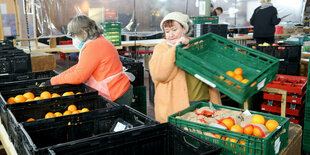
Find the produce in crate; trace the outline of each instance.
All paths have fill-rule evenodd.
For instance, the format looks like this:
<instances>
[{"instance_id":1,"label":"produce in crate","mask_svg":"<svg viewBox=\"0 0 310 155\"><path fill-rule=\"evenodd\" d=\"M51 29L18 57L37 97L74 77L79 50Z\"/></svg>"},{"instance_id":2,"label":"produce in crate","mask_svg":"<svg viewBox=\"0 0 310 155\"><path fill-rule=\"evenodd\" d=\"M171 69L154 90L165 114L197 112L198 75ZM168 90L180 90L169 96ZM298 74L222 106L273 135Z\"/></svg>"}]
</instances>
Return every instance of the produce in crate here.
<instances>
[{"instance_id":1,"label":"produce in crate","mask_svg":"<svg viewBox=\"0 0 310 155\"><path fill-rule=\"evenodd\" d=\"M11 104L25 102L36 100L48 99L51 98L56 97L60 97L62 96L57 93L52 93L51 95L51 93L47 91L43 91L40 95L40 96L35 97L35 95L31 92L27 92L22 95L18 95L14 97L10 97L7 101L8 104ZM74 95L76 94L72 91L70 91L63 93L62 97L63 96L67 96ZM77 92L76 95L81 94L82 94L81 92Z\"/></svg>"},{"instance_id":2,"label":"produce in crate","mask_svg":"<svg viewBox=\"0 0 310 155\"><path fill-rule=\"evenodd\" d=\"M83 108L80 110L79 111L75 105L69 105L65 112L62 114L61 112L57 112L53 113L54 112L49 112L45 114L45 119L50 118L63 116L68 115L81 113L86 112L90 111L89 110L88 108ZM31 121L35 120L32 118L30 118L26 121Z\"/></svg>"},{"instance_id":3,"label":"produce in crate","mask_svg":"<svg viewBox=\"0 0 310 155\"><path fill-rule=\"evenodd\" d=\"M263 138L267 136L280 125L276 120L267 120L261 115L247 115L240 111L235 111L227 109L223 109L217 110L212 111L210 107L202 107L197 109L193 112L189 112L181 116L175 117L178 118L189 121L207 125L224 129L243 134L252 135ZM223 138L224 135L215 134L213 133L203 132L204 135L206 135L218 138ZM227 137L226 139L232 142L236 141L235 139ZM196 132L200 133L202 132L197 130ZM189 129L183 128L187 130ZM241 142L244 143L246 142Z\"/></svg>"}]
</instances>

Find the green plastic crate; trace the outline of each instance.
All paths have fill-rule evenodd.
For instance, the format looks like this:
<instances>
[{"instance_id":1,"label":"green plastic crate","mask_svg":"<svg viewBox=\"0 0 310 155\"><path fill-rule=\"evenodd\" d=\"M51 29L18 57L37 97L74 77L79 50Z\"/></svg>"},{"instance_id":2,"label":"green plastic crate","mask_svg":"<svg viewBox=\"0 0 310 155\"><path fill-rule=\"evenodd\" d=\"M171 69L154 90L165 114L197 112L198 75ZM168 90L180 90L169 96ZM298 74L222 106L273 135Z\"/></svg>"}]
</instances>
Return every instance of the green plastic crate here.
<instances>
[{"instance_id":1,"label":"green plastic crate","mask_svg":"<svg viewBox=\"0 0 310 155\"><path fill-rule=\"evenodd\" d=\"M219 19L218 16L200 16L196 17L190 17L190 18L193 22L195 24L218 24Z\"/></svg>"},{"instance_id":2,"label":"green plastic crate","mask_svg":"<svg viewBox=\"0 0 310 155\"><path fill-rule=\"evenodd\" d=\"M110 35L104 34L104 37L109 39L116 40L114 39L121 41L121 35Z\"/></svg>"},{"instance_id":3,"label":"green plastic crate","mask_svg":"<svg viewBox=\"0 0 310 155\"><path fill-rule=\"evenodd\" d=\"M217 89L228 96L232 99L242 104L250 97L255 94L267 84L271 81L275 79L278 71L279 63L279 59L248 47L243 46L227 39L212 33L209 33L189 41L190 47L187 49L183 49L184 45L178 45L176 51L176 60L175 64L182 69L188 72L208 85ZM225 74L228 70L233 71L237 68L243 68L243 78L250 80L245 84ZM225 83L226 79L234 83L233 84ZM223 80L219 77L225 78Z\"/></svg>"},{"instance_id":4,"label":"green plastic crate","mask_svg":"<svg viewBox=\"0 0 310 155\"><path fill-rule=\"evenodd\" d=\"M146 86L136 86L134 87L133 88L133 94L134 94L133 98L133 102L131 103L131 107L139 111L144 114L147 114L146 105Z\"/></svg>"},{"instance_id":5,"label":"green plastic crate","mask_svg":"<svg viewBox=\"0 0 310 155\"><path fill-rule=\"evenodd\" d=\"M310 122L306 122L305 120L304 124L303 133L303 150L310 152Z\"/></svg>"},{"instance_id":6,"label":"green plastic crate","mask_svg":"<svg viewBox=\"0 0 310 155\"><path fill-rule=\"evenodd\" d=\"M273 119L277 121L282 128L278 128L269 134L267 137L263 138L250 135L243 134L222 129L184 120L175 117L180 115L180 116L193 111L198 108L205 107L209 107L209 103L200 102L180 112L178 112L168 117L168 121L173 124L183 129L185 128L197 136L202 138L219 146L223 148L222 154L240 154L245 155L249 154L262 155L262 154L267 155L271 155L278 154L284 148L288 145L288 138L289 118L268 114L258 112L250 111L253 114L258 114L263 116L267 119ZM240 140L245 141L246 144L244 145L237 143L232 142L225 140L207 136L201 133L203 131L221 135L222 136L228 137ZM236 111L244 111L244 110L236 108L218 105L213 105L216 110L224 109L228 109ZM278 152L274 151L277 145L279 148Z\"/></svg>"},{"instance_id":7,"label":"green plastic crate","mask_svg":"<svg viewBox=\"0 0 310 155\"><path fill-rule=\"evenodd\" d=\"M109 32L117 32L121 33L121 28L120 27L118 28L103 28L104 32L104 33Z\"/></svg>"}]
</instances>

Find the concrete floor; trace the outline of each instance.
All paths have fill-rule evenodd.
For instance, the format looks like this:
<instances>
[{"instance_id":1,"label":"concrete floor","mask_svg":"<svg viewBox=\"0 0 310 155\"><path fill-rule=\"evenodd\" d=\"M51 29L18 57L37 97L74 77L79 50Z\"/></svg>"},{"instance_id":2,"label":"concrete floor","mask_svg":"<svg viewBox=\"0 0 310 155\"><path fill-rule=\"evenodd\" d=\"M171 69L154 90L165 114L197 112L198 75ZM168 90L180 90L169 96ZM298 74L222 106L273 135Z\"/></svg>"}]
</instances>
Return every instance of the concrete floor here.
<instances>
[{"instance_id":1,"label":"concrete floor","mask_svg":"<svg viewBox=\"0 0 310 155\"><path fill-rule=\"evenodd\" d=\"M154 118L154 108L152 104L150 103L149 98L149 76L147 71L144 71L144 85L146 86L147 102L147 115L152 118ZM56 71L60 73L67 69L66 65L66 61L60 57L59 53L55 53L56 57ZM69 65L70 67L76 64L78 62L76 61L69 60ZM142 61L144 65L144 58L140 56L138 59L138 61Z\"/></svg>"}]
</instances>

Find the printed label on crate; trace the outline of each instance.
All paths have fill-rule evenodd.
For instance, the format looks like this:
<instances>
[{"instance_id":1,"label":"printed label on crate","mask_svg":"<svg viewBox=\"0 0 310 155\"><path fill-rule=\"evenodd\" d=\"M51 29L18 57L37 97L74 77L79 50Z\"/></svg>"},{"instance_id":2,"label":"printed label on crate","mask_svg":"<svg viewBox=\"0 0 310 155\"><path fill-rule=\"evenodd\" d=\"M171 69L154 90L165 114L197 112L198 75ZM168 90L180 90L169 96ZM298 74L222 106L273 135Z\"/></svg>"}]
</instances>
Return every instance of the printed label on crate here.
<instances>
[{"instance_id":1,"label":"printed label on crate","mask_svg":"<svg viewBox=\"0 0 310 155\"><path fill-rule=\"evenodd\" d=\"M265 77L265 79L258 83L257 86L257 90L259 90L263 87L264 87L266 79Z\"/></svg>"},{"instance_id":2,"label":"printed label on crate","mask_svg":"<svg viewBox=\"0 0 310 155\"><path fill-rule=\"evenodd\" d=\"M285 59L279 59L279 61L285 61Z\"/></svg>"},{"instance_id":3,"label":"printed label on crate","mask_svg":"<svg viewBox=\"0 0 310 155\"><path fill-rule=\"evenodd\" d=\"M197 74L195 74L195 77L208 85L214 88L217 86L213 83L204 78Z\"/></svg>"},{"instance_id":4,"label":"printed label on crate","mask_svg":"<svg viewBox=\"0 0 310 155\"><path fill-rule=\"evenodd\" d=\"M293 104L294 103L298 102L296 100L292 100Z\"/></svg>"},{"instance_id":5,"label":"printed label on crate","mask_svg":"<svg viewBox=\"0 0 310 155\"><path fill-rule=\"evenodd\" d=\"M127 126L119 122L118 121L113 131L116 132L125 130L126 127Z\"/></svg>"},{"instance_id":6,"label":"printed label on crate","mask_svg":"<svg viewBox=\"0 0 310 155\"><path fill-rule=\"evenodd\" d=\"M265 108L261 108L261 110L265 110Z\"/></svg>"},{"instance_id":7,"label":"printed label on crate","mask_svg":"<svg viewBox=\"0 0 310 155\"><path fill-rule=\"evenodd\" d=\"M275 142L274 148L275 152L275 154L279 153L281 143L280 140L280 136Z\"/></svg>"}]
</instances>

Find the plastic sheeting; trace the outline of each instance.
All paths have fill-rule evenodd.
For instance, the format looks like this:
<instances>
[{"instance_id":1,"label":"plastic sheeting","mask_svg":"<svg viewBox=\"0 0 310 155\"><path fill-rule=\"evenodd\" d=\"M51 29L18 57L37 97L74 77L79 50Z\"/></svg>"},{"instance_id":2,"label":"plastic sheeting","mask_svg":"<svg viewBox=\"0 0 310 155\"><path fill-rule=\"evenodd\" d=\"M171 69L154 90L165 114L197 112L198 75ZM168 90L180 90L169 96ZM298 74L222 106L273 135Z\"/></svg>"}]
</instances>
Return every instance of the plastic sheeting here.
<instances>
[{"instance_id":1,"label":"plastic sheeting","mask_svg":"<svg viewBox=\"0 0 310 155\"><path fill-rule=\"evenodd\" d=\"M66 26L70 20L72 18L78 14L83 14L87 15L99 24L102 22L110 22L117 21L122 23L122 33L138 32L142 35L148 35L150 32L155 33L161 31L159 24L163 17L167 14L174 11L178 11L189 14L191 16L198 16L198 8L196 5L196 0L125 0L51 0L35 0L35 6L37 23L39 35L40 38L49 37L62 36L66 34Z\"/></svg>"},{"instance_id":2,"label":"plastic sheeting","mask_svg":"<svg viewBox=\"0 0 310 155\"><path fill-rule=\"evenodd\" d=\"M218 7L222 7L224 12L223 13L220 17L220 21L228 24L231 26L240 26L238 27L246 26L250 26L249 21L254 11L254 9L260 6L259 0L213 0L211 1L214 6L214 8ZM307 0L271 0L272 4L277 8L279 17L282 17L289 14L289 16L288 16L282 20L282 22L293 23L294 25L303 23L303 12L305 7L306 1Z\"/></svg>"}]
</instances>

